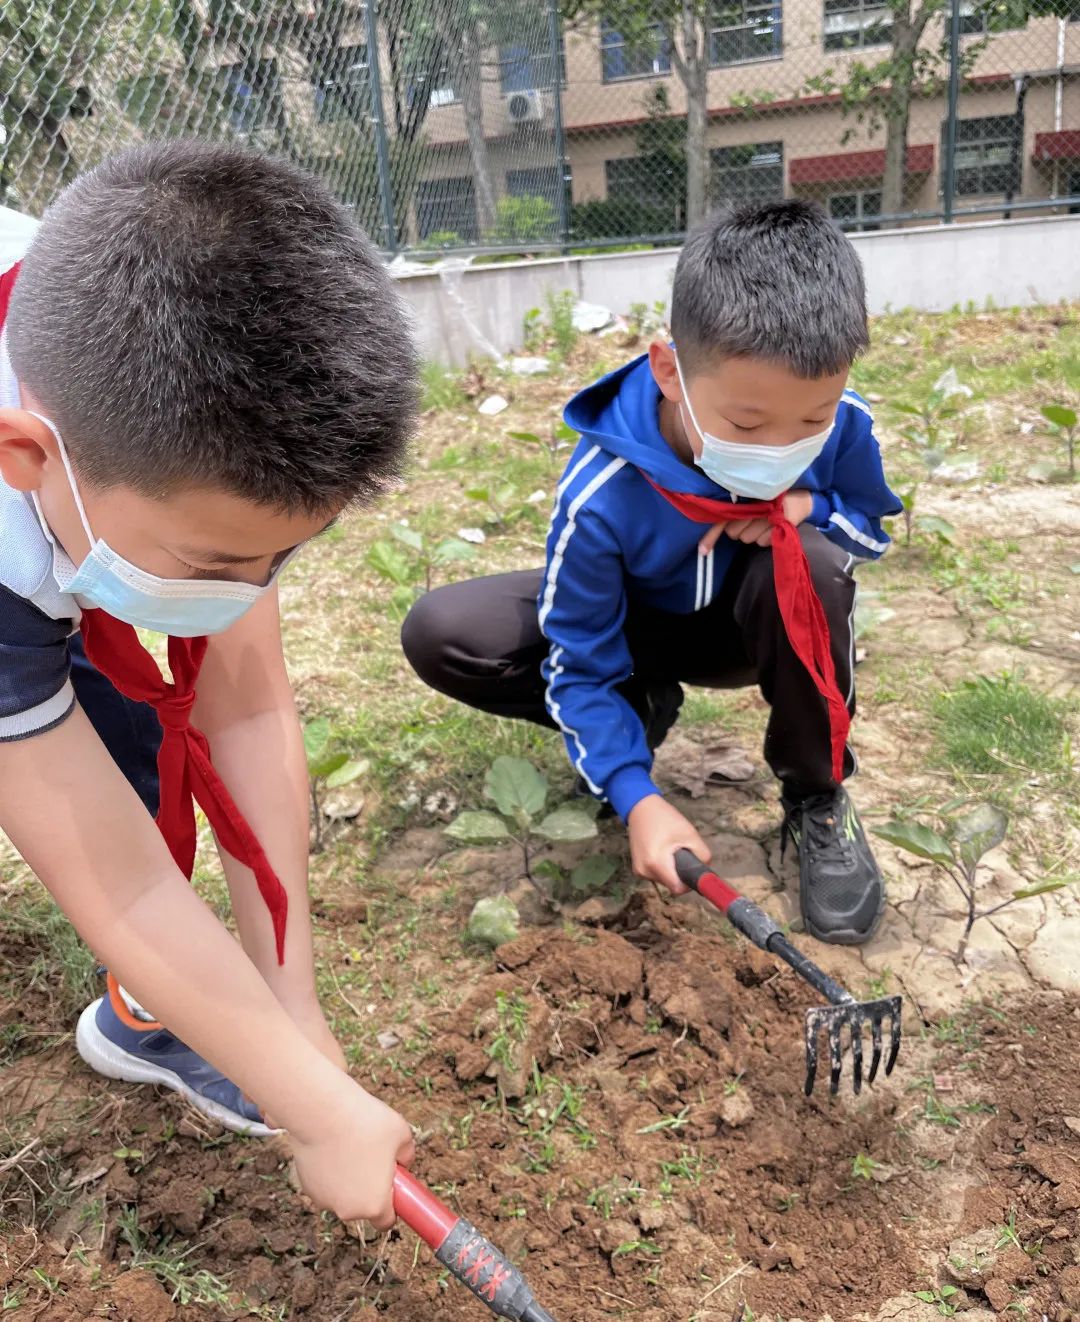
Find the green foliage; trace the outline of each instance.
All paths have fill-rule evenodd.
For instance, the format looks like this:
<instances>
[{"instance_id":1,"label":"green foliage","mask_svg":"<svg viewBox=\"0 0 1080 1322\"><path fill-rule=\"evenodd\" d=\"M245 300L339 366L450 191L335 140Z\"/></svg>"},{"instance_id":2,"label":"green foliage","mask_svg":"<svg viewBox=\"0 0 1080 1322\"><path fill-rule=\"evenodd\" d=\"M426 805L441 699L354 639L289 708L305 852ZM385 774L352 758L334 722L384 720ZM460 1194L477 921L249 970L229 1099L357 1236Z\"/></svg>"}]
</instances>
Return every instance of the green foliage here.
<instances>
[{"instance_id":1,"label":"green foliage","mask_svg":"<svg viewBox=\"0 0 1080 1322\"><path fill-rule=\"evenodd\" d=\"M956 1314L958 1305L950 1302L959 1292L959 1287L947 1284L933 1290L913 1292L915 1298L936 1306L938 1313L944 1316L951 1316Z\"/></svg>"},{"instance_id":2,"label":"green foliage","mask_svg":"<svg viewBox=\"0 0 1080 1322\"><path fill-rule=\"evenodd\" d=\"M380 539L372 544L365 557L366 563L382 578L393 585L389 603L400 616L407 612L419 595L431 589L436 570L453 563L470 561L475 558L475 548L458 537L445 538L432 545L424 535L401 523L395 523L388 528L392 540Z\"/></svg>"},{"instance_id":3,"label":"green foliage","mask_svg":"<svg viewBox=\"0 0 1080 1322\"><path fill-rule=\"evenodd\" d=\"M549 790L546 778L527 760L503 755L492 763L485 780L485 795L495 806L497 812L471 810L462 812L446 829L446 834L464 844L485 845L514 842L522 849L523 870L526 877L549 900L537 879L538 875L552 875L552 869L542 865L532 867L533 841L537 839L561 843L576 843L597 837L597 828L593 814L580 804L567 803L547 812ZM577 886L596 884L602 864L596 863L578 877ZM562 871L554 868L556 876Z\"/></svg>"},{"instance_id":4,"label":"green foliage","mask_svg":"<svg viewBox=\"0 0 1080 1322\"><path fill-rule=\"evenodd\" d=\"M1044 418L1052 424L1058 434L1065 440L1069 479L1076 478L1076 465L1075 446L1079 421L1077 411L1073 408L1058 404L1042 406L1041 412Z\"/></svg>"},{"instance_id":5,"label":"green foliage","mask_svg":"<svg viewBox=\"0 0 1080 1322\"><path fill-rule=\"evenodd\" d=\"M324 814L322 804L323 791L346 787L368 772L369 764L365 759L351 759L348 753L336 747L339 737L326 718L318 717L306 723L302 732L309 779L312 818L314 826L313 852L320 852L323 847Z\"/></svg>"},{"instance_id":6,"label":"green foliage","mask_svg":"<svg viewBox=\"0 0 1080 1322\"><path fill-rule=\"evenodd\" d=\"M950 810L952 805L938 811L938 827L931 827L910 818L895 818L882 827L875 829L875 834L897 847L935 864L951 879L963 898L966 911L965 927L953 959L958 965L964 961L968 941L975 922L999 912L1019 901L1063 888L1068 882L1063 879L1048 879L1029 887L1018 888L1005 900L983 909L977 907L977 869L982 857L1005 841L1008 827L1008 816L999 808L989 803L979 803L959 815Z\"/></svg>"},{"instance_id":7,"label":"green foliage","mask_svg":"<svg viewBox=\"0 0 1080 1322\"><path fill-rule=\"evenodd\" d=\"M669 235L681 228L671 208L659 207L628 196L579 202L572 206L570 221L572 238L576 244L586 244L591 240L623 238L628 235Z\"/></svg>"},{"instance_id":8,"label":"green foliage","mask_svg":"<svg viewBox=\"0 0 1080 1322\"><path fill-rule=\"evenodd\" d=\"M556 354L564 360L569 357L577 343L579 333L574 325L573 318L576 299L574 293L570 290L553 291L549 289L545 298L549 330Z\"/></svg>"},{"instance_id":9,"label":"green foliage","mask_svg":"<svg viewBox=\"0 0 1080 1322\"><path fill-rule=\"evenodd\" d=\"M852 1160L852 1173L853 1177L865 1180L873 1179L875 1171L881 1169L881 1164L867 1154L860 1151Z\"/></svg>"},{"instance_id":10,"label":"green foliage","mask_svg":"<svg viewBox=\"0 0 1080 1322\"><path fill-rule=\"evenodd\" d=\"M497 895L480 899L474 906L467 924L466 933L469 939L479 944L494 948L516 938L519 933L519 917L517 908L508 895Z\"/></svg>"},{"instance_id":11,"label":"green foliage","mask_svg":"<svg viewBox=\"0 0 1080 1322\"><path fill-rule=\"evenodd\" d=\"M458 375L441 364L429 361L424 363L421 370L422 406L423 410L452 410L464 407L467 401Z\"/></svg>"},{"instance_id":12,"label":"green foliage","mask_svg":"<svg viewBox=\"0 0 1080 1322\"><path fill-rule=\"evenodd\" d=\"M1063 703L1036 691L1009 673L996 677L979 676L936 698L933 709L943 761L955 770L984 775L1066 777L1071 769L1071 750Z\"/></svg>"},{"instance_id":13,"label":"green foliage","mask_svg":"<svg viewBox=\"0 0 1080 1322\"><path fill-rule=\"evenodd\" d=\"M523 195L519 196L506 196L500 199L496 206L496 224L487 237L493 242L506 245L554 239L557 233L558 217L550 201L542 196Z\"/></svg>"}]
</instances>

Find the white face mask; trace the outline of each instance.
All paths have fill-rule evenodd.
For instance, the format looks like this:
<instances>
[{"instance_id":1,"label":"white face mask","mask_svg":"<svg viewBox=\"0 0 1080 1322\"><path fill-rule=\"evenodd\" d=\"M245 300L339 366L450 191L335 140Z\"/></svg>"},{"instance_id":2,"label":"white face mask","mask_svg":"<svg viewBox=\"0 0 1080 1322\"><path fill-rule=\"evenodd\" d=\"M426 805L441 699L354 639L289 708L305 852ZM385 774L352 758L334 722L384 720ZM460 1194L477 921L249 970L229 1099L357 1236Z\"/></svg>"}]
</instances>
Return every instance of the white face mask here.
<instances>
[{"instance_id":1,"label":"white face mask","mask_svg":"<svg viewBox=\"0 0 1080 1322\"><path fill-rule=\"evenodd\" d=\"M34 413L55 437L79 516L91 549L77 570L56 542L45 519L36 492L32 498L44 534L53 547L53 575L61 590L75 596L81 608L102 608L112 616L139 628L183 638L220 633L232 625L272 586L279 572L296 551L288 553L272 571L267 583L261 586L222 580L162 579L128 562L91 531L67 452L58 428L49 419Z\"/></svg>"},{"instance_id":2,"label":"white face mask","mask_svg":"<svg viewBox=\"0 0 1080 1322\"><path fill-rule=\"evenodd\" d=\"M831 434L835 419L821 433L786 445L777 446L748 444L730 441L708 434L699 425L692 408L677 354L676 363L686 416L702 441L702 452L694 461L711 480L733 494L757 500L772 500L791 489L794 483L821 453Z\"/></svg>"}]
</instances>

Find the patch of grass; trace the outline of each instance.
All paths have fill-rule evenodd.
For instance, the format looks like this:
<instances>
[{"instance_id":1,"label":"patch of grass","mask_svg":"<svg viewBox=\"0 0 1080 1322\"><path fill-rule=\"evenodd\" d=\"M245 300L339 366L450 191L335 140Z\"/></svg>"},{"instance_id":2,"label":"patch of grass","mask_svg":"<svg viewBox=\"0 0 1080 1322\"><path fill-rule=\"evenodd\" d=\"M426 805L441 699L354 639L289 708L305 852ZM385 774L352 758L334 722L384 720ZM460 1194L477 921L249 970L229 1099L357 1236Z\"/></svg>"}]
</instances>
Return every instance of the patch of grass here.
<instances>
[{"instance_id":1,"label":"patch of grass","mask_svg":"<svg viewBox=\"0 0 1080 1322\"><path fill-rule=\"evenodd\" d=\"M27 966L12 969L13 976L24 993L32 987L46 987L58 1000L58 1012L65 1019L78 1012L98 994L96 970L97 963L91 951L86 947L70 922L53 902L39 891L12 899L5 908L5 933L8 939L26 945L33 954Z\"/></svg>"},{"instance_id":2,"label":"patch of grass","mask_svg":"<svg viewBox=\"0 0 1080 1322\"><path fill-rule=\"evenodd\" d=\"M169 1293L171 1298L181 1305L216 1305L228 1312L236 1311L231 1290L224 1280L204 1268L196 1268L190 1260L199 1246L162 1238L157 1241L139 1225L138 1208L130 1207L120 1212L118 1221L121 1238L132 1251L131 1267L151 1272Z\"/></svg>"},{"instance_id":3,"label":"patch of grass","mask_svg":"<svg viewBox=\"0 0 1080 1322\"><path fill-rule=\"evenodd\" d=\"M978 676L941 695L934 704L939 749L943 762L956 771L1012 777L1018 774L1051 777L1067 775L1071 768L1071 751L1064 703L1037 692L1012 674L996 677Z\"/></svg>"},{"instance_id":4,"label":"patch of grass","mask_svg":"<svg viewBox=\"0 0 1080 1322\"><path fill-rule=\"evenodd\" d=\"M422 365L421 376L421 403L424 410L460 409L467 404L467 399L462 388L459 376L455 372L436 362L426 362Z\"/></svg>"}]
</instances>

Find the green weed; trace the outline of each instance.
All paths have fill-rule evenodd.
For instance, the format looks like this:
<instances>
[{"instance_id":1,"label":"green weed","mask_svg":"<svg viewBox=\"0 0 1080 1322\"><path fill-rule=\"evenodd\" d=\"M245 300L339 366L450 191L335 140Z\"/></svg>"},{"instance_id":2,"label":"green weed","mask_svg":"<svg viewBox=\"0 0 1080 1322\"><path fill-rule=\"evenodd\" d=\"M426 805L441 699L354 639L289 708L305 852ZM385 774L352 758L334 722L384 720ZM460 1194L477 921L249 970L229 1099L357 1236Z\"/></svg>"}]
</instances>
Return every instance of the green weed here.
<instances>
[{"instance_id":1,"label":"green weed","mask_svg":"<svg viewBox=\"0 0 1080 1322\"><path fill-rule=\"evenodd\" d=\"M933 707L940 752L944 762L955 770L984 775L1063 776L1071 770L1071 751L1065 704L1036 691L1010 673L995 677L979 676L938 697Z\"/></svg>"}]
</instances>

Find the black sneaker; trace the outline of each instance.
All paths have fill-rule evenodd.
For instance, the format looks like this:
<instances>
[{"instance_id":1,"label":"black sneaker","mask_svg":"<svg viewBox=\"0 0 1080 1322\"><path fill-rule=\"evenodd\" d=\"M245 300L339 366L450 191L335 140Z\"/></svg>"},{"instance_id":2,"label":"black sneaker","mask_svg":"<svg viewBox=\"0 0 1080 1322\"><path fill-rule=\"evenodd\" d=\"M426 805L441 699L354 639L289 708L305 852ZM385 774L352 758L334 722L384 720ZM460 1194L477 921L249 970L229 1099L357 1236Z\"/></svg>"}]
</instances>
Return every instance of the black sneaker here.
<instances>
[{"instance_id":1,"label":"black sneaker","mask_svg":"<svg viewBox=\"0 0 1080 1322\"><path fill-rule=\"evenodd\" d=\"M871 939L883 914L885 902L884 881L867 841L857 814L846 792L841 788L834 792L795 800L784 795L783 851L789 837L798 850L800 869L800 906L806 932L821 941L836 944L859 944Z\"/></svg>"},{"instance_id":2,"label":"black sneaker","mask_svg":"<svg viewBox=\"0 0 1080 1322\"><path fill-rule=\"evenodd\" d=\"M655 753L675 724L684 699L684 691L679 683L672 681L657 681L646 690L646 712L641 714L647 743L650 753ZM583 777L577 776L571 797L580 798L589 797L591 793ZM614 810L609 802L604 802L598 814L599 819L604 820L614 816Z\"/></svg>"}]
</instances>

